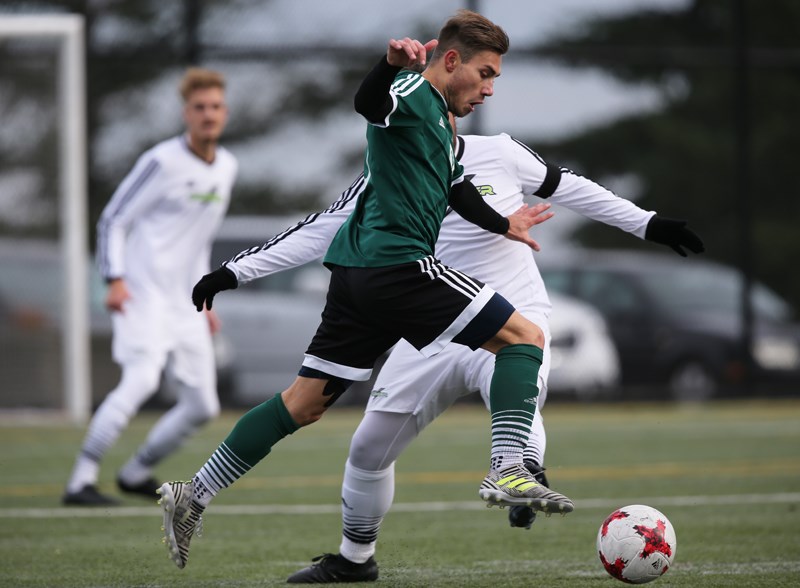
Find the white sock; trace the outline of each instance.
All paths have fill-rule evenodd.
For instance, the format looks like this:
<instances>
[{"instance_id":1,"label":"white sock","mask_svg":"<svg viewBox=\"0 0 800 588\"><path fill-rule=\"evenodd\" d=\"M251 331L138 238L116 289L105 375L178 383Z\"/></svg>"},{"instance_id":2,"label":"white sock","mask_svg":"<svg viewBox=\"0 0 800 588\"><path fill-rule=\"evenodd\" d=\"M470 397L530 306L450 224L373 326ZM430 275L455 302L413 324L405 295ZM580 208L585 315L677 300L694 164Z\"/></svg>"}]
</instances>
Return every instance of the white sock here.
<instances>
[{"instance_id":1,"label":"white sock","mask_svg":"<svg viewBox=\"0 0 800 588\"><path fill-rule=\"evenodd\" d=\"M137 455L133 455L121 469L118 474L119 478L128 484L132 485L136 485L144 482L152 476L152 468L141 463Z\"/></svg>"},{"instance_id":2,"label":"white sock","mask_svg":"<svg viewBox=\"0 0 800 588\"><path fill-rule=\"evenodd\" d=\"M96 484L98 479L100 464L96 461L80 453L77 458L69 481L66 488L68 493L75 493L80 491L84 486Z\"/></svg>"},{"instance_id":3,"label":"white sock","mask_svg":"<svg viewBox=\"0 0 800 588\"><path fill-rule=\"evenodd\" d=\"M349 560L358 563L365 563L375 552L375 547L381 522L391 506L394 492L394 463L384 470L368 471L355 467L348 461L345 467L345 473L342 489L342 503L343 535L339 553Z\"/></svg>"}]
</instances>

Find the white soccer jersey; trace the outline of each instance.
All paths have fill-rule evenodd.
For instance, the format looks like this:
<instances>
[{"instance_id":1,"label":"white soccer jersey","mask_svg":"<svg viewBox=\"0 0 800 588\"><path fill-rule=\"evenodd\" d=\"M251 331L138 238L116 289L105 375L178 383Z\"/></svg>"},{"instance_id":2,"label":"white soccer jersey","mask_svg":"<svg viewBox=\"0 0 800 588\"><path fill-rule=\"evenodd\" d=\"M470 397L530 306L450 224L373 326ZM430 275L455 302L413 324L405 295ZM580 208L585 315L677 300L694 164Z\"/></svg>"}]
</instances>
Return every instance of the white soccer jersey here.
<instances>
[{"instance_id":1,"label":"white soccer jersey","mask_svg":"<svg viewBox=\"0 0 800 588\"><path fill-rule=\"evenodd\" d=\"M506 134L493 136L459 136L457 154L465 172L489 204L502 215L507 216L517 210L526 196L537 195L570 209L643 238L648 221L656 213L645 211L595 183L566 169L548 165L531 149ZM432 358L423 358L414 347L401 339L379 373L367 409L415 414L419 431L461 396L479 390L486 404L495 358L488 352L451 344ZM541 328L545 335L544 361L539 371L539 407L545 403L550 362L548 318L551 306L531 249L526 245L483 230L450 211L443 221L436 247L436 257L446 264L486 283L509 300L522 314ZM260 246L241 252L226 264L242 283L322 257L335 233L353 209L364 188L364 179L361 175L329 209L314 214ZM544 434L540 422L534 433L537 438L538 462L542 462L544 451Z\"/></svg>"},{"instance_id":2,"label":"white soccer jersey","mask_svg":"<svg viewBox=\"0 0 800 588\"><path fill-rule=\"evenodd\" d=\"M227 210L237 170L236 159L226 150L218 146L214 162L209 164L190 151L185 136L180 136L161 142L143 154L115 192L104 210L98 223L97 260L101 275L106 278L124 277L132 296L145 296L168 300L191 309L190 296L193 287L200 277L209 271L211 243Z\"/></svg>"},{"instance_id":3,"label":"white soccer jersey","mask_svg":"<svg viewBox=\"0 0 800 588\"><path fill-rule=\"evenodd\" d=\"M444 219L436 246L436 257L444 263L486 283L504 296L517 308L546 319L550 304L532 252L528 246L481 229L450 211ZM525 197L540 191L548 175L548 166L533 150L506 134L491 136L459 136L457 154L466 174L491 206L506 217L523 205ZM364 177L360 177L325 211L313 214L262 245L242 252L226 264L241 284L322 257L336 232L353 209L364 188ZM643 238L647 223L655 213L645 211L588 179L561 167L560 180L552 194L540 194L552 202Z\"/></svg>"},{"instance_id":4,"label":"white soccer jersey","mask_svg":"<svg viewBox=\"0 0 800 588\"><path fill-rule=\"evenodd\" d=\"M186 382L199 378L207 388L213 388L213 357L210 332L206 318L195 310L191 300L192 287L209 270L211 244L227 209L237 170L236 160L227 150L217 147L215 160L210 165L191 152L184 136L161 142L143 154L115 192L103 212L98 225L97 260L101 274L107 279L119 277L125 280L130 295L121 312L112 313L114 330L113 353L115 360L122 363L147 355L163 367L168 352L173 352L174 367Z\"/></svg>"}]
</instances>

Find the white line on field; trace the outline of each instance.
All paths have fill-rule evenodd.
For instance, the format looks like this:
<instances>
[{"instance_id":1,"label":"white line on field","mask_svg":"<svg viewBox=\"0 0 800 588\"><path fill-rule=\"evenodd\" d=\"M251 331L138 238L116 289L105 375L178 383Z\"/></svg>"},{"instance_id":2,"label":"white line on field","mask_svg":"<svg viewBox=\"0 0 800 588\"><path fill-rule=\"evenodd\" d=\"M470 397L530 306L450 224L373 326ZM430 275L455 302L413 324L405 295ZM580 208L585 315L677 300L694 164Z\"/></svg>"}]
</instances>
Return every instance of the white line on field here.
<instances>
[{"instance_id":1,"label":"white line on field","mask_svg":"<svg viewBox=\"0 0 800 588\"><path fill-rule=\"evenodd\" d=\"M683 507L758 504L800 503L800 493L774 493L770 494L714 495L634 498L630 499L591 498L574 501L577 509L609 509L635 503L646 504L657 507L674 506ZM150 517L156 514L158 510L154 507L93 507L89 508L73 507L47 508L0 508L0 518L94 518L117 517ZM247 516L256 515L307 515L336 514L340 513L340 504L316 505L294 505L265 504L261 505L222 505L214 506L210 509L214 516L221 515ZM397 503L392 506L392 512L472 511L487 507L477 499L473 501L443 502Z\"/></svg>"}]
</instances>

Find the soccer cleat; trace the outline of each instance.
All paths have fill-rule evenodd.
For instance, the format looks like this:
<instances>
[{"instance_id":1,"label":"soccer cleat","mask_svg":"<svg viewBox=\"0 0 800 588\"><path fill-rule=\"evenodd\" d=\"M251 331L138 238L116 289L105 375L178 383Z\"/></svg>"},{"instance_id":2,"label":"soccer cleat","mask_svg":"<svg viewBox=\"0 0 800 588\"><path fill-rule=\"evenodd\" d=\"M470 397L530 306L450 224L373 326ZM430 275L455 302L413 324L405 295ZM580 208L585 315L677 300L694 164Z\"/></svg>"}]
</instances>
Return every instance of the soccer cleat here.
<instances>
[{"instance_id":1,"label":"soccer cleat","mask_svg":"<svg viewBox=\"0 0 800 588\"><path fill-rule=\"evenodd\" d=\"M193 482L165 482L156 492L162 496L157 503L162 507L164 524L162 528L164 532L164 541L167 545L170 557L177 567L183 569L188 561L189 547L192 535L202 536L202 513L205 508L193 500Z\"/></svg>"},{"instance_id":2,"label":"soccer cleat","mask_svg":"<svg viewBox=\"0 0 800 588\"><path fill-rule=\"evenodd\" d=\"M535 511L530 506L511 506L509 513L509 522L511 527L516 527L530 529L536 517ZM530 461L525 461L524 465L533 476L536 481L544 486L549 487L548 481L544 472L545 468L539 466L536 462Z\"/></svg>"},{"instance_id":3,"label":"soccer cleat","mask_svg":"<svg viewBox=\"0 0 800 588\"><path fill-rule=\"evenodd\" d=\"M127 493L139 495L148 498L153 498L157 496L160 484L152 477L138 484L130 484L124 481L121 477L117 477L117 485L119 489Z\"/></svg>"},{"instance_id":4,"label":"soccer cleat","mask_svg":"<svg viewBox=\"0 0 800 588\"><path fill-rule=\"evenodd\" d=\"M535 480L535 476L521 464L513 464L501 470L491 470L482 483L479 490L479 496L487 502L487 506L497 505L504 506L529 506L535 511L541 511L548 514L555 513L565 514L574 511L574 504L570 499L549 489Z\"/></svg>"},{"instance_id":5,"label":"soccer cleat","mask_svg":"<svg viewBox=\"0 0 800 588\"><path fill-rule=\"evenodd\" d=\"M118 500L100 493L95 485L87 484L77 492L65 492L62 498L62 504L66 506L116 506L120 504Z\"/></svg>"},{"instance_id":6,"label":"soccer cleat","mask_svg":"<svg viewBox=\"0 0 800 588\"><path fill-rule=\"evenodd\" d=\"M376 561L371 556L365 563L354 563L339 554L328 553L313 558L311 562L318 562L295 573L287 579L287 583L309 583L313 584L328 583L371 582L378 579L378 567Z\"/></svg>"}]
</instances>

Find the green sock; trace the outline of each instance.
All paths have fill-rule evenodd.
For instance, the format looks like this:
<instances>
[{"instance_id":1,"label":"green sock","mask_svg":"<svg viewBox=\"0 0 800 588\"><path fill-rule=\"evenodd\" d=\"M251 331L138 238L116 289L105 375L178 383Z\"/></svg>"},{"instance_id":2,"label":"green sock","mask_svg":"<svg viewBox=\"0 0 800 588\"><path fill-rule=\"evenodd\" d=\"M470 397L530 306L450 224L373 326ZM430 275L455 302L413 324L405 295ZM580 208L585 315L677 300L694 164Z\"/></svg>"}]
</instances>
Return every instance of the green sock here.
<instances>
[{"instance_id":1,"label":"green sock","mask_svg":"<svg viewBox=\"0 0 800 588\"><path fill-rule=\"evenodd\" d=\"M502 469L505 464L522 463L523 451L529 440L538 397L538 373L542 363L543 353L541 348L528 344L517 344L504 347L496 355L494 372L490 387L490 404L492 416L492 436L491 469Z\"/></svg>"},{"instance_id":2,"label":"green sock","mask_svg":"<svg viewBox=\"0 0 800 588\"><path fill-rule=\"evenodd\" d=\"M206 496L205 503L220 490L229 486L245 474L261 460L269 454L273 445L299 428L287 410L280 395L276 395L271 399L253 408L241 417L227 437L196 475L194 479L202 484L203 490L207 490L210 496Z\"/></svg>"},{"instance_id":3,"label":"green sock","mask_svg":"<svg viewBox=\"0 0 800 588\"><path fill-rule=\"evenodd\" d=\"M238 457L252 467L270 453L272 446L285 437L295 432L299 427L294 421L283 403L282 397L279 393L271 399L253 408L240 418L223 443Z\"/></svg>"}]
</instances>

